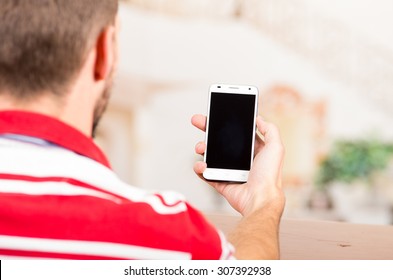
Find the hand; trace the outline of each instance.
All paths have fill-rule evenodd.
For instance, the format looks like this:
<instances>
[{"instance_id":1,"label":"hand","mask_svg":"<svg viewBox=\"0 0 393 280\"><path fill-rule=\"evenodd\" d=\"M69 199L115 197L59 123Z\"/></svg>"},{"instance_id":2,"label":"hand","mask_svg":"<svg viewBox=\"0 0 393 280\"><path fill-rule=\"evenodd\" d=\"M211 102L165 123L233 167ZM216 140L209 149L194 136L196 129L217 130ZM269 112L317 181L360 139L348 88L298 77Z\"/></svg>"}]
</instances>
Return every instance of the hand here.
<instances>
[{"instance_id":1,"label":"hand","mask_svg":"<svg viewBox=\"0 0 393 280\"><path fill-rule=\"evenodd\" d=\"M257 210L266 207L272 207L272 210L277 211L280 217L284 207L285 199L282 190L282 186L281 175L284 155L284 151L279 132L276 126L264 121L261 117L257 117L257 128L264 138L264 141L257 133L255 144L255 155L252 167L249 174L248 182L241 184L234 183L206 181L202 175L207 166L206 163L200 161L195 163L194 168L195 173L218 191L222 195L223 195L233 208L244 216L250 215ZM192 118L192 124L202 131L206 131L206 117L202 115L194 115ZM206 144L200 141L195 148L197 154L203 155L206 149Z\"/></svg>"}]
</instances>

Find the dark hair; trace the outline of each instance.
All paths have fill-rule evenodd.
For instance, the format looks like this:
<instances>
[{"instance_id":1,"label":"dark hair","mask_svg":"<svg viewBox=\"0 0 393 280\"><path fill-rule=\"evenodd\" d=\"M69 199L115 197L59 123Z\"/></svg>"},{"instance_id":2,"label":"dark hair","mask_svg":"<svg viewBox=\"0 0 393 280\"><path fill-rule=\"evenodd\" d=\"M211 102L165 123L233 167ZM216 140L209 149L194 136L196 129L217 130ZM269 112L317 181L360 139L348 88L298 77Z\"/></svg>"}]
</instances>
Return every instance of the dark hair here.
<instances>
[{"instance_id":1,"label":"dark hair","mask_svg":"<svg viewBox=\"0 0 393 280\"><path fill-rule=\"evenodd\" d=\"M34 97L42 91L48 91L60 95L66 90L78 73L82 66L88 51L96 41L101 31L115 21L118 8L118 0L0 0L0 93L6 90L16 98L23 99Z\"/></svg>"}]
</instances>

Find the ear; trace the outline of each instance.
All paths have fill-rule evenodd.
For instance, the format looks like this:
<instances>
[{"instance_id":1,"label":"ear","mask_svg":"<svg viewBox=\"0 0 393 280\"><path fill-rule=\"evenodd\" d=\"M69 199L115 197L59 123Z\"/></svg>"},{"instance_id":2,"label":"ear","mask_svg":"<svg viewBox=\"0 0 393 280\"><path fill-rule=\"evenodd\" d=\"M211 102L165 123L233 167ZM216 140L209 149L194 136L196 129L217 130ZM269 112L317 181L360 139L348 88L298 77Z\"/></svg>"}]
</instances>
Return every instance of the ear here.
<instances>
[{"instance_id":1,"label":"ear","mask_svg":"<svg viewBox=\"0 0 393 280\"><path fill-rule=\"evenodd\" d=\"M116 46L115 41L115 32L116 30L114 26L109 26L102 31L99 36L97 40L96 47L96 58L94 72L94 77L96 81L100 81L106 79L110 73L113 67L115 59L115 50Z\"/></svg>"}]
</instances>

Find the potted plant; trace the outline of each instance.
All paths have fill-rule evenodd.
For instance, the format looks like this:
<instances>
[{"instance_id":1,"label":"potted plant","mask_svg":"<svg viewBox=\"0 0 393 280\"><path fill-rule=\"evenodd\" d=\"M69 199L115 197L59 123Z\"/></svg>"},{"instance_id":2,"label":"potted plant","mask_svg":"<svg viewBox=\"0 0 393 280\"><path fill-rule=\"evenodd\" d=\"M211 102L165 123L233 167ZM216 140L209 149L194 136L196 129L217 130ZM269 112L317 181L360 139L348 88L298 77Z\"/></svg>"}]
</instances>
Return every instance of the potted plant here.
<instances>
[{"instance_id":1,"label":"potted plant","mask_svg":"<svg viewBox=\"0 0 393 280\"><path fill-rule=\"evenodd\" d=\"M335 208L340 216L344 219L357 222L357 218L368 207L380 207L381 199L378 195L375 186L375 179L378 173L386 169L389 164L393 154L393 144L380 141L374 139L372 140L337 141L333 146L330 152L327 156L320 164L316 177L315 184L320 191L327 192L332 198Z\"/></svg>"}]
</instances>

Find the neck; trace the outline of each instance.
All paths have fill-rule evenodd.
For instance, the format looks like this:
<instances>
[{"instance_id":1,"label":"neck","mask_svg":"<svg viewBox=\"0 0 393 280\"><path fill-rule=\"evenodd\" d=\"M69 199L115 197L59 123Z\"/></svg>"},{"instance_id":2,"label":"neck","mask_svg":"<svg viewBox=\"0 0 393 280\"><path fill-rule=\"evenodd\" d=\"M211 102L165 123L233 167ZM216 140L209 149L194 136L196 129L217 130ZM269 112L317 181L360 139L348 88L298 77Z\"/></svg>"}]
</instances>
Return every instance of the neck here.
<instances>
[{"instance_id":1,"label":"neck","mask_svg":"<svg viewBox=\"0 0 393 280\"><path fill-rule=\"evenodd\" d=\"M72 106L69 106L69 99L65 100L55 97L51 94L47 93L42 93L39 97L34 99L34 101L16 100L8 94L0 93L0 111L6 111L11 110L24 111L42 114L59 120L77 129L87 136L91 137L91 128L92 118L81 116L87 111L79 107L75 110L71 110Z\"/></svg>"}]
</instances>

